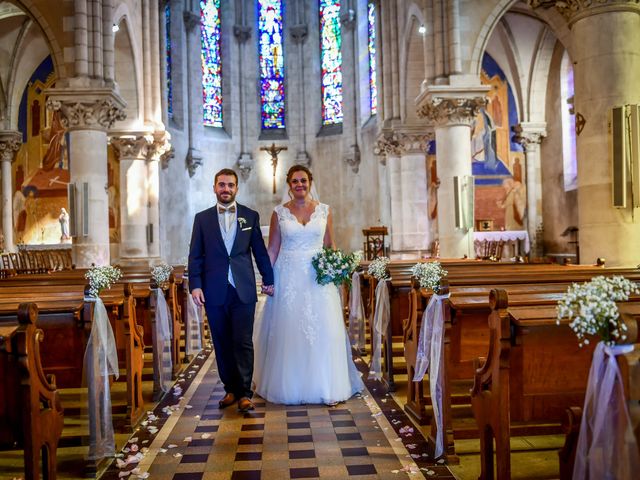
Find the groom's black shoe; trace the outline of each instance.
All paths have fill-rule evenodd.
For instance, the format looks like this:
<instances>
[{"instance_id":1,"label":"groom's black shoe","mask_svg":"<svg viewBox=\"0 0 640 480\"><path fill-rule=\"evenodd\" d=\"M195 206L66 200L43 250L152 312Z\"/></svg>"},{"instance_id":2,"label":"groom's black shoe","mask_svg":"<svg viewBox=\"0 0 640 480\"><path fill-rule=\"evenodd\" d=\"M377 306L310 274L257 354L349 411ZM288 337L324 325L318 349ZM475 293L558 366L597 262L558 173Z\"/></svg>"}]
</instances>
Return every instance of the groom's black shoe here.
<instances>
[{"instance_id":1,"label":"groom's black shoe","mask_svg":"<svg viewBox=\"0 0 640 480\"><path fill-rule=\"evenodd\" d=\"M226 393L226 394L219 402L219 408L222 409L227 407L231 405L236 402L236 398L234 394L232 393Z\"/></svg>"},{"instance_id":2,"label":"groom's black shoe","mask_svg":"<svg viewBox=\"0 0 640 480\"><path fill-rule=\"evenodd\" d=\"M238 411L244 413L245 413L256 408L250 399L246 397L242 397L238 402Z\"/></svg>"}]
</instances>

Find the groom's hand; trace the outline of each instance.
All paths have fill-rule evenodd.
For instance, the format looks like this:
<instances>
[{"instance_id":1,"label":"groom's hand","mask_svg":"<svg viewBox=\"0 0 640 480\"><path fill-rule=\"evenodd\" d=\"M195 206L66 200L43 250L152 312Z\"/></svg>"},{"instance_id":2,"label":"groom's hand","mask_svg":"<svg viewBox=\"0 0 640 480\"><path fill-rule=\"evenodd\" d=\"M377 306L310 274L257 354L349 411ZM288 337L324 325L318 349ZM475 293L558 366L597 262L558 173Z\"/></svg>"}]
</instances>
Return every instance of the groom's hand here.
<instances>
[{"instance_id":1,"label":"groom's hand","mask_svg":"<svg viewBox=\"0 0 640 480\"><path fill-rule=\"evenodd\" d=\"M205 302L203 290L199 288L196 288L192 290L191 294L195 304L198 306L203 306Z\"/></svg>"},{"instance_id":2,"label":"groom's hand","mask_svg":"<svg viewBox=\"0 0 640 480\"><path fill-rule=\"evenodd\" d=\"M273 297L274 294L274 285L263 285L261 290L262 292L263 293Z\"/></svg>"}]
</instances>

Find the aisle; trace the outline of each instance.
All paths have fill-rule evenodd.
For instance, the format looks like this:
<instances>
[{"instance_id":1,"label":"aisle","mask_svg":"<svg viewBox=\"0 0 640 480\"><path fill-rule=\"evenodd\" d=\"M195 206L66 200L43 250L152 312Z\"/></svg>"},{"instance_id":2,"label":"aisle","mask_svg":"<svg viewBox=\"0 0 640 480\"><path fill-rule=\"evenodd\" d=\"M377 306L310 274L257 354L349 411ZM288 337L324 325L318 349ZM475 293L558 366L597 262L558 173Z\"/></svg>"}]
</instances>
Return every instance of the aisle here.
<instances>
[{"instance_id":1,"label":"aisle","mask_svg":"<svg viewBox=\"0 0 640 480\"><path fill-rule=\"evenodd\" d=\"M411 432L411 424L390 396L376 397L377 383L368 383L369 391L333 408L321 405L287 406L269 404L255 397L256 410L244 415L237 412L235 406L219 411L217 402L225 395L217 374L213 353L199 355L202 367L192 366L184 379L185 391L182 397L171 392L153 413L159 418L141 426L129 446L135 445L145 453L137 455L141 460L132 474L125 473L136 467L135 463L119 468L114 464L102 478L107 479L128 478L148 478L158 480L199 480L230 479L235 480L309 478L343 479L349 476L361 479L378 478L454 478L446 467L430 465L424 452L425 444L417 429ZM150 434L149 427L160 428L155 435ZM125 452L124 460L135 452ZM358 359L359 366L364 371L365 365ZM189 371L193 381L188 386ZM174 409L170 415L165 412Z\"/></svg>"}]
</instances>

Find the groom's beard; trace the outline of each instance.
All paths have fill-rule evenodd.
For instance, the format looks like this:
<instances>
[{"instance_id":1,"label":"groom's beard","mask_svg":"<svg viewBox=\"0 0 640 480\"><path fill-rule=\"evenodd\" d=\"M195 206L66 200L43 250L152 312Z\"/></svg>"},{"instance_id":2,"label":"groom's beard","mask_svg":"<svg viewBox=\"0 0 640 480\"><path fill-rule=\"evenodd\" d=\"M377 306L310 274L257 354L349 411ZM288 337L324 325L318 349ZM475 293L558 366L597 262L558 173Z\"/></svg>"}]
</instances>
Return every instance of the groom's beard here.
<instances>
[{"instance_id":1,"label":"groom's beard","mask_svg":"<svg viewBox=\"0 0 640 480\"><path fill-rule=\"evenodd\" d=\"M222 195L226 192L223 192L219 194L216 194L217 202L225 206L232 204L235 200L236 194L227 192L229 194L224 197Z\"/></svg>"}]
</instances>

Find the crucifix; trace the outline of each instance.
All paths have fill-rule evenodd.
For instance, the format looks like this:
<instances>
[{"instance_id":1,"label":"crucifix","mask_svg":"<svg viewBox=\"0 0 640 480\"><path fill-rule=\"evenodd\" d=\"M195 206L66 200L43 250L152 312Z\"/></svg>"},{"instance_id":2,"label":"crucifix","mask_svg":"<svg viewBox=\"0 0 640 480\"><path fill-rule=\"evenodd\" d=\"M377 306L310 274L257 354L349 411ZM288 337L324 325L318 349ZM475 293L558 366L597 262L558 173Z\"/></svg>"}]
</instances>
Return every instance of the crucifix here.
<instances>
[{"instance_id":1,"label":"crucifix","mask_svg":"<svg viewBox=\"0 0 640 480\"><path fill-rule=\"evenodd\" d=\"M284 146L276 146L274 142L270 147L261 147L260 150L265 151L271 155L271 161L273 169L273 194L276 194L276 172L278 160L278 154L284 150L288 150L288 147Z\"/></svg>"}]
</instances>

